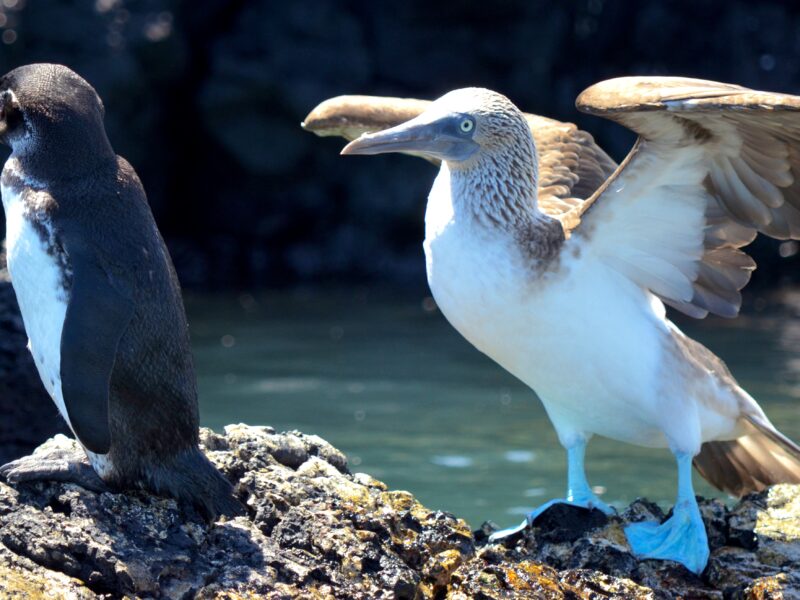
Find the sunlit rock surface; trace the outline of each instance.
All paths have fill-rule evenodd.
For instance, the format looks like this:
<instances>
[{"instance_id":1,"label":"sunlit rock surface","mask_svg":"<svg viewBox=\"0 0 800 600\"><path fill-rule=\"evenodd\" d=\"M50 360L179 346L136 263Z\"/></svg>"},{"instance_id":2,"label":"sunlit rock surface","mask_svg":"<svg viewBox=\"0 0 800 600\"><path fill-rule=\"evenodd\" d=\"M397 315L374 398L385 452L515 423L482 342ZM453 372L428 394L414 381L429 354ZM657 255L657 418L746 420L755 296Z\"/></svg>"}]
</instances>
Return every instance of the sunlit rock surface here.
<instances>
[{"instance_id":1,"label":"sunlit rock surface","mask_svg":"<svg viewBox=\"0 0 800 600\"><path fill-rule=\"evenodd\" d=\"M0 597L85 598L131 596L147 598L405 598L409 599L534 598L800 598L800 486L778 486L766 493L748 497L731 510L716 500L702 504L712 546L712 557L706 572L698 578L677 564L637 560L630 554L621 528L625 521L665 517L659 508L645 501L637 501L619 516L609 519L600 513L558 506L544 514L530 531L504 544L485 545L488 524L475 537L466 523L449 514L424 508L408 491L391 491L369 475L349 473L344 455L318 437L295 432L275 433L271 428L234 425L222 435L203 429L202 440L210 457L236 485L236 493L248 507L248 516L208 525L189 509L143 493L96 494L68 484L26 484L13 488L0 483ZM46 444L74 444L60 435Z\"/></svg>"},{"instance_id":2,"label":"sunlit rock surface","mask_svg":"<svg viewBox=\"0 0 800 600\"><path fill-rule=\"evenodd\" d=\"M700 505L712 552L708 567L700 578L676 563L650 560L640 561L631 555L623 530L626 523L644 520L664 520L668 515L656 505L645 500L636 500L617 517L609 518L599 511L587 511L564 505L555 506L540 516L532 529L508 542L509 548L488 545L482 552L491 553L497 562L512 563L521 559L538 561L562 572L581 569L595 577L602 573L615 583L615 578L627 578L644 587L638 593L648 593L657 598L800 598L800 485L779 485L765 492L748 496L731 509L718 500L703 500ZM489 527L477 535L484 538Z\"/></svg>"}]
</instances>

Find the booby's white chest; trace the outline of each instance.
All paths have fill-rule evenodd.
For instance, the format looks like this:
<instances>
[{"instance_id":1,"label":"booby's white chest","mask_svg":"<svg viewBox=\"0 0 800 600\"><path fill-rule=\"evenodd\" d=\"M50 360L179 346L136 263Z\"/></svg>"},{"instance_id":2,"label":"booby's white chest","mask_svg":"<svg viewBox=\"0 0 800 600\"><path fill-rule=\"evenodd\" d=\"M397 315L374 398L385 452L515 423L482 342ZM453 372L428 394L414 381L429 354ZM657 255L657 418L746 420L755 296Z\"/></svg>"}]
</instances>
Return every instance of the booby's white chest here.
<instances>
[{"instance_id":1,"label":"booby's white chest","mask_svg":"<svg viewBox=\"0 0 800 600\"><path fill-rule=\"evenodd\" d=\"M68 425L69 419L61 392L61 337L69 296L66 288L64 275L54 248L52 225L39 213L31 212L31 194L44 193L23 189L8 188L4 185L1 190L6 219L6 239L8 268L29 341L28 345L42 381Z\"/></svg>"},{"instance_id":2,"label":"booby's white chest","mask_svg":"<svg viewBox=\"0 0 800 600\"><path fill-rule=\"evenodd\" d=\"M654 313L651 296L615 278L613 273L602 273L584 269L580 260L562 256L557 273L536 274L532 259L526 257L513 235L491 229L454 209L446 179L439 177L431 192L426 213L426 239L424 244L430 288L443 314L467 340L537 392L561 436L582 432L596 433L624 441L646 445L663 445L667 443L659 427L658 400L652 394L661 350L660 341L665 326Z\"/></svg>"}]
</instances>

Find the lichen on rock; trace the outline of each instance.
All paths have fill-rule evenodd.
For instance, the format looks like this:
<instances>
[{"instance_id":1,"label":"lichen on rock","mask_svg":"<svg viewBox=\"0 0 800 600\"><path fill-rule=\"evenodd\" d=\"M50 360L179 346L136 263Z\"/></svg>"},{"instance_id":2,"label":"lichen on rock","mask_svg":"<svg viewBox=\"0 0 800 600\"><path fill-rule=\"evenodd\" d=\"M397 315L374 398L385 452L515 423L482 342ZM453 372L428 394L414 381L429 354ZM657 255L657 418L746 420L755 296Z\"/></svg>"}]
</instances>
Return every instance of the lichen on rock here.
<instances>
[{"instance_id":1,"label":"lichen on rock","mask_svg":"<svg viewBox=\"0 0 800 600\"><path fill-rule=\"evenodd\" d=\"M469 599L542 598L800 598L800 486L777 486L766 492L750 496L731 509L718 501L703 501L701 506L712 544L710 565L700 578L675 563L637 560L630 552L622 529L626 521L665 517L656 505L638 500L617 518L560 505L544 513L531 529L504 544L486 544L490 524L474 534L465 522L450 514L425 508L409 492L393 490L366 474L349 472L345 456L319 437L298 432L278 433L267 427L231 425L220 435L204 428L200 435L207 454L236 485L236 493L248 508L248 515L207 525L191 508L141 492L97 494L70 484L48 483L22 484L14 488L0 482L0 596L24 598L96 598L100 597L183 598ZM73 440L58 435L46 444L73 445Z\"/></svg>"}]
</instances>

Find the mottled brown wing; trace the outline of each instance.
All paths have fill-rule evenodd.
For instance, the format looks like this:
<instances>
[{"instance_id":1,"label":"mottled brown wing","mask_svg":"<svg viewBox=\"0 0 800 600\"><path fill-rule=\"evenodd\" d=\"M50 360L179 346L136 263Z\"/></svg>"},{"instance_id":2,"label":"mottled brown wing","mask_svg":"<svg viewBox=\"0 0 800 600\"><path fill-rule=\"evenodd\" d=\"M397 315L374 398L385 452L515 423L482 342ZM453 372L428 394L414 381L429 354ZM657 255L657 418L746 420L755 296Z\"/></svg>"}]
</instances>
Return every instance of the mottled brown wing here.
<instances>
[{"instance_id":1,"label":"mottled brown wing","mask_svg":"<svg viewBox=\"0 0 800 600\"><path fill-rule=\"evenodd\" d=\"M590 134L578 129L575 125L535 115L525 114L537 147L539 158L539 208L552 216L558 217L573 209L592 194L614 171L616 164L594 141ZM430 105L429 101L401 98L365 96L340 96L324 101L312 110L302 124L303 128L321 136L340 136L352 141L364 133L377 131L398 125L419 115Z\"/></svg>"},{"instance_id":2,"label":"mottled brown wing","mask_svg":"<svg viewBox=\"0 0 800 600\"><path fill-rule=\"evenodd\" d=\"M701 145L708 149L709 173L706 183L729 216L742 225L779 239L798 239L800 231L800 97L783 94L755 91L736 85L684 78L656 77L626 77L599 83L582 92L576 103L580 110L614 120L632 129L646 140Z\"/></svg>"},{"instance_id":3,"label":"mottled brown wing","mask_svg":"<svg viewBox=\"0 0 800 600\"><path fill-rule=\"evenodd\" d=\"M614 120L635 131L640 137L632 152L606 184L588 200L563 219L574 233L617 218L628 227L647 224L622 216L620 198L628 199L628 210L638 212L641 218L675 220L680 213L685 220L682 230L676 227L668 239L660 239L656 228L651 227L649 238L643 236L625 261L632 279L656 292L665 301L691 316L701 317L711 312L724 316L737 315L741 302L740 289L746 284L755 265L739 248L751 242L757 231L778 239L800 238L800 97L753 91L739 86L684 78L652 77L630 77L601 82L583 92L577 100L578 109ZM702 227L702 249L693 246L691 227ZM657 202L666 203L675 214L658 213ZM694 219L699 208L704 212L704 220Z\"/></svg>"},{"instance_id":4,"label":"mottled brown wing","mask_svg":"<svg viewBox=\"0 0 800 600\"><path fill-rule=\"evenodd\" d=\"M384 130L412 119L424 112L431 103L423 100L389 97L354 95L344 95L328 99L319 104L309 113L301 124L302 128L319 136L339 136L351 141L363 134Z\"/></svg>"},{"instance_id":5,"label":"mottled brown wing","mask_svg":"<svg viewBox=\"0 0 800 600\"><path fill-rule=\"evenodd\" d=\"M573 124L525 113L528 122L536 144L539 160L538 185L538 205L542 211L557 218L579 205L600 187L618 166L595 142L591 134L579 129Z\"/></svg>"}]
</instances>

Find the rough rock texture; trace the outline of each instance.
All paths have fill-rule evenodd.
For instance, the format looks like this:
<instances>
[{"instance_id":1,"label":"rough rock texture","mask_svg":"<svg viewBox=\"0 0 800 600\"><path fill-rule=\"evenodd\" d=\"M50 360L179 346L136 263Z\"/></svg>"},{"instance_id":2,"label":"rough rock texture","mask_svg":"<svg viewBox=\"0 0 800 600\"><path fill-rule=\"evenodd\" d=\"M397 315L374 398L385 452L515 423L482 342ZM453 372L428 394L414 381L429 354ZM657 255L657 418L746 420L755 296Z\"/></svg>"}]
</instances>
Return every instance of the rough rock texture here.
<instances>
[{"instance_id":1,"label":"rough rock texture","mask_svg":"<svg viewBox=\"0 0 800 600\"><path fill-rule=\"evenodd\" d=\"M269 285L289 281L352 277L424 282L424 262L421 257L422 210L434 169L420 160L394 157L340 159L338 140L321 141L299 130L299 121L318 101L342 93L359 93L434 98L455 87L481 85L502 91L527 110L570 121L578 120L619 160L629 148L633 139L621 126L577 113L573 103L579 91L601 79L628 74L665 74L695 76L796 94L800 91L799 43L800 3L783 0L674 0L668 3L657 0L507 0L503 2L328 0L191 0L100 0L76 2L61 0L8 0L0 4L0 73L20 64L36 61L62 61L85 75L104 97L111 142L139 171L184 283L196 286ZM772 284L780 277L799 277L797 245L764 244L758 252L755 280Z\"/></svg>"},{"instance_id":2,"label":"rough rock texture","mask_svg":"<svg viewBox=\"0 0 800 600\"><path fill-rule=\"evenodd\" d=\"M622 521L664 517L660 509L644 501L635 502L620 518L559 506L543 514L532 529L506 545L485 545L488 524L475 537L466 524L450 514L426 509L407 491L391 491L368 475L349 473L344 455L318 437L294 432L277 434L270 428L235 425L221 435L203 429L202 440L210 457L236 485L236 493L248 506L249 516L207 525L192 510L143 493L96 494L69 484L24 484L15 489L0 483L0 597L86 598L132 596L144 598L322 598L363 599L640 598L778 599L800 597L800 486L778 486L763 494L750 496L731 510L716 501L704 501L702 506L712 542L712 559L703 577L696 577L677 564L635 560L629 552L621 529ZM75 444L62 435L46 444Z\"/></svg>"},{"instance_id":3,"label":"rough rock texture","mask_svg":"<svg viewBox=\"0 0 800 600\"><path fill-rule=\"evenodd\" d=\"M637 500L617 517L609 518L599 511L587 511L564 505L557 505L541 515L532 529L518 536L499 552L497 545L487 547L482 551L508 563L522 558L543 563L557 570L577 570L596 575L598 571L610 578L627 578L648 589L658 598L780 598L800 598L800 486L778 485L766 492L747 496L731 510L718 500L702 500L701 507L712 553L708 566L700 578L676 563L649 560L639 561L631 554L622 529L626 523L644 520L663 520L668 516L656 505L645 500ZM477 534L481 539L488 533L487 529Z\"/></svg>"}]
</instances>

